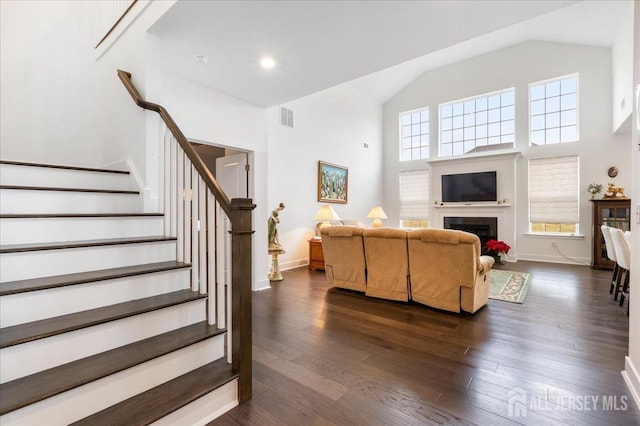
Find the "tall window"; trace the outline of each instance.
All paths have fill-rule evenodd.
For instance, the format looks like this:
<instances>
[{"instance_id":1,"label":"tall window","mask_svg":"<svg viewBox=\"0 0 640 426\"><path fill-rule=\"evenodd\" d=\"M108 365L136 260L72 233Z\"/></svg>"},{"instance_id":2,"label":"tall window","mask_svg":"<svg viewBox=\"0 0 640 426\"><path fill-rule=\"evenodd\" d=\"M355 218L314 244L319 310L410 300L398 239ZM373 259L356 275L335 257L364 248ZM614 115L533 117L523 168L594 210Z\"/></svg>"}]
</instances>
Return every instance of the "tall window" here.
<instances>
[{"instance_id":1,"label":"tall window","mask_svg":"<svg viewBox=\"0 0 640 426\"><path fill-rule=\"evenodd\" d=\"M579 137L578 126L578 74L530 84L530 105L529 109L530 121L530 145L538 145L553 144L578 141Z\"/></svg>"},{"instance_id":2,"label":"tall window","mask_svg":"<svg viewBox=\"0 0 640 426\"><path fill-rule=\"evenodd\" d=\"M578 233L579 211L579 161L578 156L561 157L540 159L533 159L529 161L529 211L530 231L536 233L553 233L574 234Z\"/></svg>"},{"instance_id":3,"label":"tall window","mask_svg":"<svg viewBox=\"0 0 640 426\"><path fill-rule=\"evenodd\" d=\"M400 226L404 228L424 228L428 227L429 221L429 170L415 170L413 171L406 171L400 172L399 181L400 179Z\"/></svg>"},{"instance_id":4,"label":"tall window","mask_svg":"<svg viewBox=\"0 0 640 426\"><path fill-rule=\"evenodd\" d=\"M440 121L440 157L457 156L480 151L509 148L513 147L515 140L515 134L514 88L439 105Z\"/></svg>"},{"instance_id":5,"label":"tall window","mask_svg":"<svg viewBox=\"0 0 640 426\"><path fill-rule=\"evenodd\" d=\"M406 161L424 159L429 158L429 108L426 108L418 110L402 113L400 115L400 161Z\"/></svg>"}]
</instances>

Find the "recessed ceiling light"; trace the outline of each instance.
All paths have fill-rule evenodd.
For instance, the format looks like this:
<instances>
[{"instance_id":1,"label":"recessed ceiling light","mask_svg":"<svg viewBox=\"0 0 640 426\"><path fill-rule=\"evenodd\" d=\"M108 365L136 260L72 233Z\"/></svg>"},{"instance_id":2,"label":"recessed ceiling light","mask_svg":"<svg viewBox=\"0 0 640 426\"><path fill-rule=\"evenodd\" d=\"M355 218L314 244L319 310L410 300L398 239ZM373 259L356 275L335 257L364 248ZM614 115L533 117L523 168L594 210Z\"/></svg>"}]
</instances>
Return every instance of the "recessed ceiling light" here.
<instances>
[{"instance_id":1,"label":"recessed ceiling light","mask_svg":"<svg viewBox=\"0 0 640 426\"><path fill-rule=\"evenodd\" d=\"M276 65L276 61L273 58L269 57L263 57L260 61L261 66L266 69L270 69L274 67Z\"/></svg>"},{"instance_id":2,"label":"recessed ceiling light","mask_svg":"<svg viewBox=\"0 0 640 426\"><path fill-rule=\"evenodd\" d=\"M195 60L200 64L204 64L203 65L208 63L209 59L207 56L203 55L194 55Z\"/></svg>"}]
</instances>

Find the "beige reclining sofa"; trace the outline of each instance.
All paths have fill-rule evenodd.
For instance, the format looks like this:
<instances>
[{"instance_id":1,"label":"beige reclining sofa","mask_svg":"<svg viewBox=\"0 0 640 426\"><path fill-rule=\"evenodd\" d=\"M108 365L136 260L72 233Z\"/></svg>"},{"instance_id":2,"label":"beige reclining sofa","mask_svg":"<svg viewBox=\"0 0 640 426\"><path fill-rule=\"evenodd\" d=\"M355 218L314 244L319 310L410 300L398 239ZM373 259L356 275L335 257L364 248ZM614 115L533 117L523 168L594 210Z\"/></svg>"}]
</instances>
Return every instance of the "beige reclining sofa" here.
<instances>
[{"instance_id":1,"label":"beige reclining sofa","mask_svg":"<svg viewBox=\"0 0 640 426\"><path fill-rule=\"evenodd\" d=\"M476 235L461 231L434 229L423 229L410 231L386 228L368 229L346 226L333 226L321 230L326 276L334 286L364 292L369 296L392 300L405 301L412 300L436 308L454 312L475 312L488 302L490 271L494 261L493 257L480 255L480 241Z\"/></svg>"},{"instance_id":2,"label":"beige reclining sofa","mask_svg":"<svg viewBox=\"0 0 640 426\"><path fill-rule=\"evenodd\" d=\"M377 228L375 229L365 229L363 233L367 274L365 294L368 296L405 302L409 300L409 268L407 248L407 234L405 230L385 228Z\"/></svg>"},{"instance_id":3,"label":"beige reclining sofa","mask_svg":"<svg viewBox=\"0 0 640 426\"><path fill-rule=\"evenodd\" d=\"M434 229L423 229L407 232L412 300L433 307L454 312L464 311L474 313L488 302L490 270L495 260L489 256L481 256L480 243L477 235L461 231Z\"/></svg>"},{"instance_id":4,"label":"beige reclining sofa","mask_svg":"<svg viewBox=\"0 0 640 426\"><path fill-rule=\"evenodd\" d=\"M366 291L366 268L363 238L364 228L348 226L332 226L321 229L322 242L325 264L325 271L327 278L334 286L357 291Z\"/></svg>"}]
</instances>

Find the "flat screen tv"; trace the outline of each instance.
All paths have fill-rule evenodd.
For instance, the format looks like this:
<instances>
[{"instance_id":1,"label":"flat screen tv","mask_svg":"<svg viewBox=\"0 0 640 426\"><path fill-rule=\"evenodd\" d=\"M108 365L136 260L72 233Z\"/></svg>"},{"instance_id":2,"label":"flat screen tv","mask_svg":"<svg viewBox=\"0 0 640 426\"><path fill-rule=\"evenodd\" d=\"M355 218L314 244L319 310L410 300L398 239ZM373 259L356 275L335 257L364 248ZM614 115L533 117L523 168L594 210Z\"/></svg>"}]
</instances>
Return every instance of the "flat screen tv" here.
<instances>
[{"instance_id":1,"label":"flat screen tv","mask_svg":"<svg viewBox=\"0 0 640 426\"><path fill-rule=\"evenodd\" d=\"M497 186L496 171L485 172L443 175L441 176L442 190L442 202L472 202L497 201Z\"/></svg>"}]
</instances>

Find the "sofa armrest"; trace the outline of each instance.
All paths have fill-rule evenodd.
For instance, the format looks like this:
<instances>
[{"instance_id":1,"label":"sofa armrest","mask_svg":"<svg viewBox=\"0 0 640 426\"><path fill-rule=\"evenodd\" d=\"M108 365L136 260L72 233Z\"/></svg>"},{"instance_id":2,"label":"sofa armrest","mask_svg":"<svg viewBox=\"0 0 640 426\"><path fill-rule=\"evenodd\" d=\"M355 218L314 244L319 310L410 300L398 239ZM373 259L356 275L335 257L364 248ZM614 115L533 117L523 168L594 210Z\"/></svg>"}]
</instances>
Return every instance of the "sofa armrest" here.
<instances>
[{"instance_id":1,"label":"sofa armrest","mask_svg":"<svg viewBox=\"0 0 640 426\"><path fill-rule=\"evenodd\" d=\"M477 267L480 274L485 274L489 271L490 271L495 262L494 258L490 256L482 255L484 256L480 256L479 261Z\"/></svg>"},{"instance_id":2,"label":"sofa armrest","mask_svg":"<svg viewBox=\"0 0 640 426\"><path fill-rule=\"evenodd\" d=\"M493 257L489 256L480 256L477 263L477 273L475 283L471 288L462 286L461 289L461 303L460 305L462 310L469 313L474 313L483 306L487 304L488 300L490 284L490 276L491 268L495 261Z\"/></svg>"}]
</instances>

